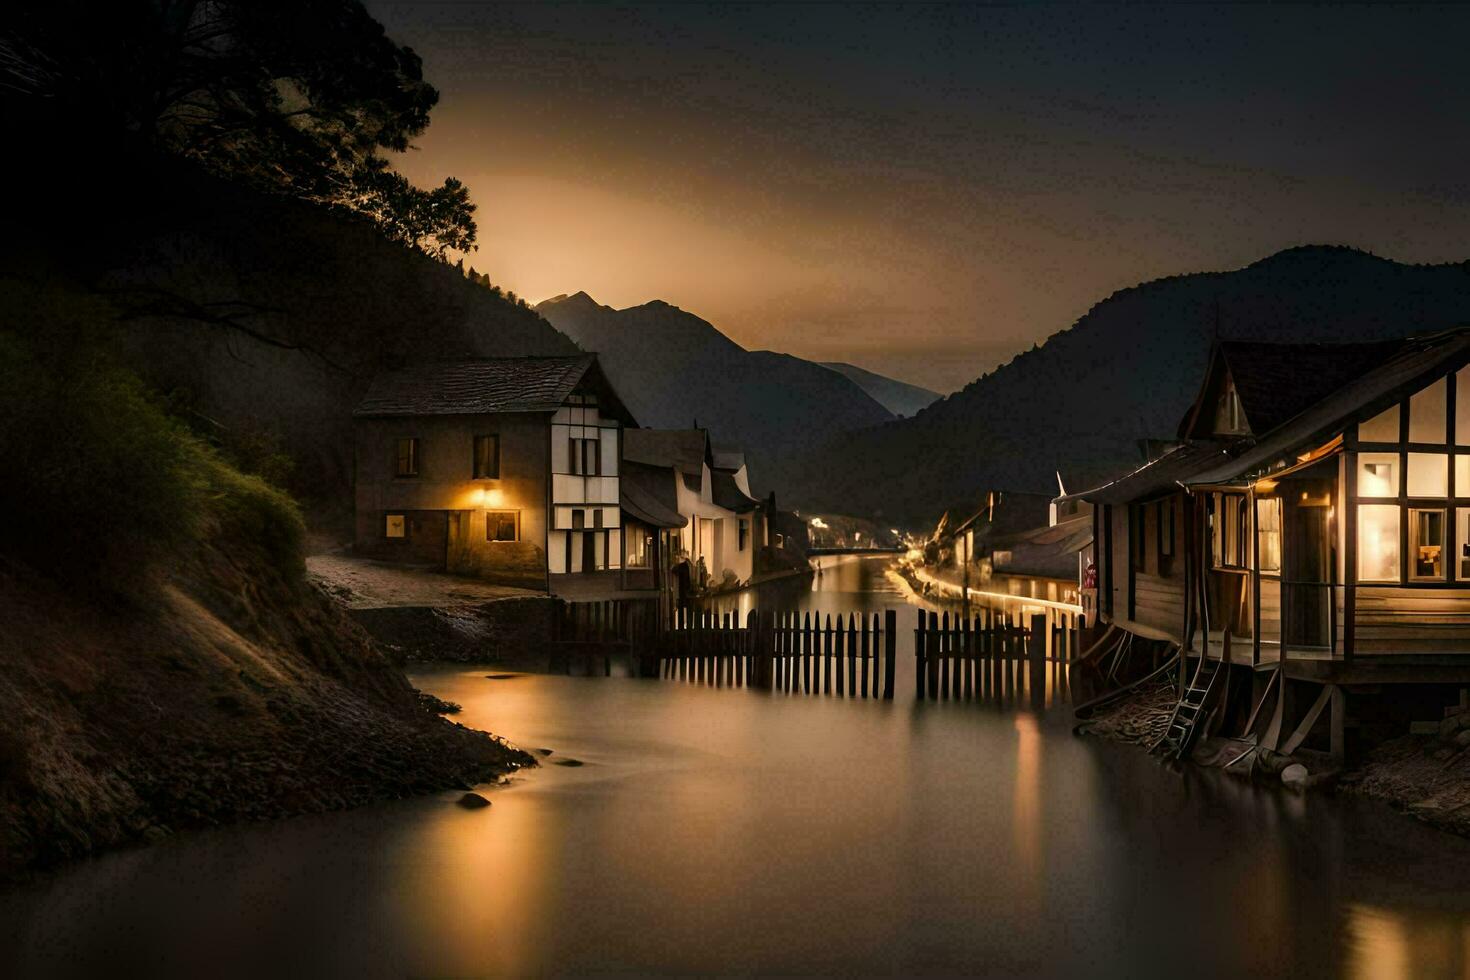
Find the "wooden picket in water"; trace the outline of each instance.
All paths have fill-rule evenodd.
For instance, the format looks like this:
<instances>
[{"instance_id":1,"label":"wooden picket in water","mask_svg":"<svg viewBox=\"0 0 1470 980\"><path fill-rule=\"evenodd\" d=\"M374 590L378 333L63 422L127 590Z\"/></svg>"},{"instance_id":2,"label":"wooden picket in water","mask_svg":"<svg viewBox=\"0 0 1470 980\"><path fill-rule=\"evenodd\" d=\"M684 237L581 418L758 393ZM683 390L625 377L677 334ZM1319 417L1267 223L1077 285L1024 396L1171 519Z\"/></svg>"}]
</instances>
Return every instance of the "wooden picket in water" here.
<instances>
[{"instance_id":1,"label":"wooden picket in water","mask_svg":"<svg viewBox=\"0 0 1470 980\"><path fill-rule=\"evenodd\" d=\"M1066 696L1069 687L1068 668L1077 648L1076 619L1060 618L1050 623L1045 615L1037 614L1024 621L1004 612L982 609L972 618L918 609L915 631L915 697L920 700L964 700L987 699L1007 703L1025 694L1035 706Z\"/></svg>"}]
</instances>

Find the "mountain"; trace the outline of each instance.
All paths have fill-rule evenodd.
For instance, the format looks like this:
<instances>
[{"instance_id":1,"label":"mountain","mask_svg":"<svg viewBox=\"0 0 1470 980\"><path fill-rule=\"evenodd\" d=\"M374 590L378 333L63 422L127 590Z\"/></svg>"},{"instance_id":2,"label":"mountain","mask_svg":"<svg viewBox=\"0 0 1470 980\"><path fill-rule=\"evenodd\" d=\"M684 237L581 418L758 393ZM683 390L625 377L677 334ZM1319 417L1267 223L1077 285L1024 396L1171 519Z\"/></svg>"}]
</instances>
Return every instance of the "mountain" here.
<instances>
[{"instance_id":1,"label":"mountain","mask_svg":"<svg viewBox=\"0 0 1470 980\"><path fill-rule=\"evenodd\" d=\"M535 306L536 311L586 350L598 353L603 367L641 425L652 427L688 427L696 422L709 429L715 442L743 446L750 462L752 480L758 489L786 489L788 475L802 456L837 435L889 421L894 415L853 381L818 364L773 351L747 351L699 317L659 300L621 310L601 305L584 292L556 297Z\"/></svg>"},{"instance_id":2,"label":"mountain","mask_svg":"<svg viewBox=\"0 0 1470 980\"><path fill-rule=\"evenodd\" d=\"M823 366L846 376L897 417L910 417L941 398L938 393L921 387L903 382L842 362L820 362Z\"/></svg>"},{"instance_id":3,"label":"mountain","mask_svg":"<svg viewBox=\"0 0 1470 980\"><path fill-rule=\"evenodd\" d=\"M1198 386L1213 339L1308 342L1361 341L1392 338L1470 323L1470 263L1408 266L1350 248L1306 246L1289 249L1235 271L1173 276L1119 291L1098 304L1070 327L912 417L854 433L810 456L792 476L791 495L809 506L912 523L934 520L947 507L969 501L986 488L1053 492L1059 470L1071 490L1141 464L1138 439L1172 437Z\"/></svg>"}]
</instances>

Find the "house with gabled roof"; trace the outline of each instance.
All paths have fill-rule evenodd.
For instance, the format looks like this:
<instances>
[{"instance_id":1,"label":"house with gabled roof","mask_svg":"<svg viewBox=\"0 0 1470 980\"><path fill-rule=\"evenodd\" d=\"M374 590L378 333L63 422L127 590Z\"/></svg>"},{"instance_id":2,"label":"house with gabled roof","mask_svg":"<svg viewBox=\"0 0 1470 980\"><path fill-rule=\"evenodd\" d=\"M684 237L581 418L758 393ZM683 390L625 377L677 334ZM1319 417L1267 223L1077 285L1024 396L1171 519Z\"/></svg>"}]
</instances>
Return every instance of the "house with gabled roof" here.
<instances>
[{"instance_id":1,"label":"house with gabled roof","mask_svg":"<svg viewBox=\"0 0 1470 980\"><path fill-rule=\"evenodd\" d=\"M602 597L628 590L657 589L657 535L678 526L678 514L620 478L623 432L637 423L590 353L569 356L494 358L418 364L376 376L355 411L355 551L369 557L429 566L498 582L577 597Z\"/></svg>"},{"instance_id":2,"label":"house with gabled roof","mask_svg":"<svg viewBox=\"0 0 1470 980\"><path fill-rule=\"evenodd\" d=\"M1329 750L1341 755L1354 700L1382 695L1386 685L1423 688L1432 703L1470 682L1470 330L1371 344L1217 344L1196 398L1179 427L1180 445L1121 479L1058 499L1093 504L1100 617L1105 624L1178 647L1194 681L1184 685L1181 713L1205 718L1205 708L1189 706L1243 671L1256 674L1252 737L1294 749L1310 736L1318 717L1327 719ZM1293 690L1313 706L1295 719Z\"/></svg>"}]
</instances>

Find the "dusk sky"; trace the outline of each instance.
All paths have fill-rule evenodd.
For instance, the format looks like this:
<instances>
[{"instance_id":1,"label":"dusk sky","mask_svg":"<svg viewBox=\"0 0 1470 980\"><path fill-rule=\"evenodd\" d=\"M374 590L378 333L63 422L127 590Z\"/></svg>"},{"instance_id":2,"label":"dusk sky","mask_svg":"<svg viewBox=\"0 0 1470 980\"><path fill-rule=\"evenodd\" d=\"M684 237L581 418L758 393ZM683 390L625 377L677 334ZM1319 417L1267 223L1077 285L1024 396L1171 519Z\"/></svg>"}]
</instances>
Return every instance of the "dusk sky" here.
<instances>
[{"instance_id":1,"label":"dusk sky","mask_svg":"<svg viewBox=\"0 0 1470 980\"><path fill-rule=\"evenodd\" d=\"M1186 6L842 7L824 4L727 8L372 1L368 5L396 40L415 47L443 97L419 149L399 165L420 184L462 178L479 206L480 248L468 262L532 301L580 289L617 308L660 298L703 316L745 346L847 361L948 392L1071 323L1113 290L1165 275L1242 266L1281 248L1306 242L1355 245L1405 262L1469 259L1465 42L1470 10L1450 7Z\"/></svg>"}]
</instances>

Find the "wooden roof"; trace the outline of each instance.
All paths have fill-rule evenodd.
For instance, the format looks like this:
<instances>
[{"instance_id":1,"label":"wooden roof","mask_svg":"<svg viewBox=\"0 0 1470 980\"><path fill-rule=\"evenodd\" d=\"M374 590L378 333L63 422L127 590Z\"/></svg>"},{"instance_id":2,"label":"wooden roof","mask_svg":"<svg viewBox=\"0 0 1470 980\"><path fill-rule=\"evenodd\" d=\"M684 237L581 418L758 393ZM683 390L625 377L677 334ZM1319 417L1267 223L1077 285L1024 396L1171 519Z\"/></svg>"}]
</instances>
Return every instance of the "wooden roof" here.
<instances>
[{"instance_id":1,"label":"wooden roof","mask_svg":"<svg viewBox=\"0 0 1470 980\"><path fill-rule=\"evenodd\" d=\"M593 353L567 356L495 358L423 363L376 375L354 413L358 417L380 417L555 412L581 384L599 395L599 410L630 424L636 424L599 369Z\"/></svg>"}]
</instances>

